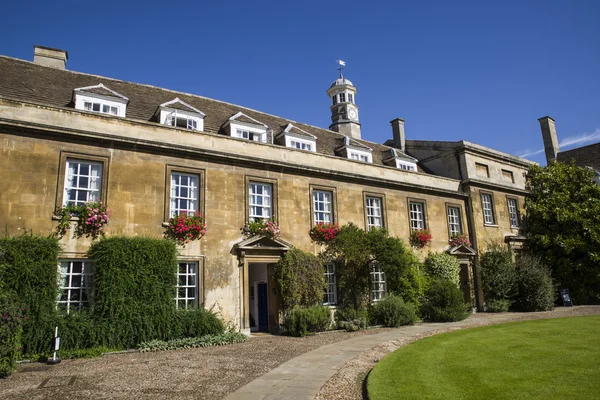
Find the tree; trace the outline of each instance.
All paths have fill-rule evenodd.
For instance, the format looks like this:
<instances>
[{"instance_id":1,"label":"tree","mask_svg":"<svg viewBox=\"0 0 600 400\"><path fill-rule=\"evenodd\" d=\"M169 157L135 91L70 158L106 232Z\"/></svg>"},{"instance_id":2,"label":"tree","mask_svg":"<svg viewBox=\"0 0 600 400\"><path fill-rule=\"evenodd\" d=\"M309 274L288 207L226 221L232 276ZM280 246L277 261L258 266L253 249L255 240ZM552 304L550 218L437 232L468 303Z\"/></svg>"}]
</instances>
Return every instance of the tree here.
<instances>
[{"instance_id":1,"label":"tree","mask_svg":"<svg viewBox=\"0 0 600 400\"><path fill-rule=\"evenodd\" d=\"M532 166L527 176L527 188L531 193L525 202L524 231L529 240L529 248L532 253L541 257L544 263L550 266L553 276L560 288L568 288L574 301L580 304L600 302L600 187L593 182L594 174L591 170L570 164L554 162L545 167Z\"/></svg>"},{"instance_id":2,"label":"tree","mask_svg":"<svg viewBox=\"0 0 600 400\"><path fill-rule=\"evenodd\" d=\"M274 272L275 281L282 299L282 307L284 311L290 310L296 306L310 307L321 303L325 286L323 267L318 257L312 254L304 252L295 247L287 252L285 256L275 265Z\"/></svg>"},{"instance_id":3,"label":"tree","mask_svg":"<svg viewBox=\"0 0 600 400\"><path fill-rule=\"evenodd\" d=\"M417 303L419 297L422 293L420 276L417 269L418 260L399 238L389 236L386 229L373 229L367 232L351 223L341 227L336 237L328 243L327 251L322 255L326 261L335 261L336 265L338 292L338 301L342 307L349 307L355 309L363 309L369 301L370 281L370 274L373 263L377 263L384 273L388 292L395 293L401 296L407 302Z\"/></svg>"}]
</instances>

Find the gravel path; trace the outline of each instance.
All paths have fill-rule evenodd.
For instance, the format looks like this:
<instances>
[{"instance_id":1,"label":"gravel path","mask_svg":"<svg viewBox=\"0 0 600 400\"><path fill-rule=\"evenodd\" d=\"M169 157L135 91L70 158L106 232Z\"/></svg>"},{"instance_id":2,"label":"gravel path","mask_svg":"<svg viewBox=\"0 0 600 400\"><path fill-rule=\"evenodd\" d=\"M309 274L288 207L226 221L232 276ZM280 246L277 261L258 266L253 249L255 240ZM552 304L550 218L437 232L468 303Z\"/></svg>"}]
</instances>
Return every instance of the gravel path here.
<instances>
[{"instance_id":1,"label":"gravel path","mask_svg":"<svg viewBox=\"0 0 600 400\"><path fill-rule=\"evenodd\" d=\"M266 335L253 337L244 343L218 347L149 353L131 353L108 355L93 359L65 360L60 365L52 366L38 363L22 364L9 379L0 379L0 399L129 399L221 399L230 393L288 360L322 346L354 337L379 333L385 330L380 328L350 333L340 332L323 334L302 338Z\"/></svg>"},{"instance_id":2,"label":"gravel path","mask_svg":"<svg viewBox=\"0 0 600 400\"><path fill-rule=\"evenodd\" d=\"M407 338L403 338L382 344L367 351L356 357L342 367L321 389L314 400L360 400L367 399L365 387L365 379L370 370L386 355L401 347L417 340L437 334L455 330L494 324L493 316L498 314L477 313L470 316L467 321L471 320L475 323L458 328L441 329L420 334ZM515 316L501 323L527 320L579 316L600 315L600 306L579 306L571 308L558 308L553 311L534 313L510 313Z\"/></svg>"}]
</instances>

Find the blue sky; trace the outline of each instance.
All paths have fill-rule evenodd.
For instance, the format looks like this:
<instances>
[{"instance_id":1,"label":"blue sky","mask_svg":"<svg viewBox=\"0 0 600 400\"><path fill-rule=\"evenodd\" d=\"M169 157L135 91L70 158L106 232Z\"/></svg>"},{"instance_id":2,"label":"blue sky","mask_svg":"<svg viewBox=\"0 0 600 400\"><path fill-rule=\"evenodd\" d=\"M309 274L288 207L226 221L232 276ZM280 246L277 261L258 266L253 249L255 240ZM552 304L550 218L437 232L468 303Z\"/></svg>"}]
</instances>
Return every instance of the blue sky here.
<instances>
[{"instance_id":1,"label":"blue sky","mask_svg":"<svg viewBox=\"0 0 600 400\"><path fill-rule=\"evenodd\" d=\"M253 2L220 1L136 2L107 0L102 2L40 1L7 2L3 7L3 22L0 26L0 54L32 61L34 44L66 49L69 53L68 69L164 87L226 101L317 126L328 127L330 122L329 100L325 91L337 75L335 59L347 62L345 74L358 88L357 98L364 139L380 143L391 137L390 119L405 118L407 139L434 140L466 140L517 155L534 152L543 148L537 117L549 115L556 119L559 143L573 142L566 149L600 141L600 1L421 1L417 2L349 1ZM545 164L542 152L527 157Z\"/></svg>"}]
</instances>

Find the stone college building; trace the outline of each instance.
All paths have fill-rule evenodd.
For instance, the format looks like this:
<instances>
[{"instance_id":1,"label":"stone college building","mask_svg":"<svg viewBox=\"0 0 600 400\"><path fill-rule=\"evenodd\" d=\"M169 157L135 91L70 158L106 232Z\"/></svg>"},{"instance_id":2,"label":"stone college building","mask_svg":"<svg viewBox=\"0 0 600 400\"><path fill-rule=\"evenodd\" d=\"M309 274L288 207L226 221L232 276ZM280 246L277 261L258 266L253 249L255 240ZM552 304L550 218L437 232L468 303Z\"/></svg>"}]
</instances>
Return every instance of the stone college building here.
<instances>
[{"instance_id":1,"label":"stone college building","mask_svg":"<svg viewBox=\"0 0 600 400\"><path fill-rule=\"evenodd\" d=\"M25 231L47 236L57 228L56 208L101 199L112 212L107 235L162 237L167 220L182 211L206 214L207 236L180 248L180 286L175 301L215 307L246 334L252 330L278 330L277 293L272 289L272 265L293 246L317 254L322 248L311 242L308 232L318 222L353 223L362 228L385 227L394 236L407 240L411 230L429 228L433 238L423 253L447 251L459 257L462 266L461 285L465 298L481 310L483 303L475 267L480 253L493 241L520 246L519 219L526 193L524 174L533 162L465 141L444 142L406 139L403 119L391 120L390 139L383 145L362 138L357 87L342 75L327 88L332 124L327 128L320 128L205 97L67 70L68 52L35 45L33 62L0 56L0 225L8 234L17 235ZM93 271L85 256L92 240L65 235L61 240L62 250L59 268L63 270L65 301L76 303L82 298L70 294L87 290L81 279L69 279ZM280 224L281 237L274 240L262 237L244 238L240 229L253 218L272 218ZM324 266L329 284L324 302L336 305L335 265ZM374 301L385 292L385 276L374 269L372 273L372 297ZM458 233L468 235L472 246L449 247L449 236Z\"/></svg>"}]
</instances>

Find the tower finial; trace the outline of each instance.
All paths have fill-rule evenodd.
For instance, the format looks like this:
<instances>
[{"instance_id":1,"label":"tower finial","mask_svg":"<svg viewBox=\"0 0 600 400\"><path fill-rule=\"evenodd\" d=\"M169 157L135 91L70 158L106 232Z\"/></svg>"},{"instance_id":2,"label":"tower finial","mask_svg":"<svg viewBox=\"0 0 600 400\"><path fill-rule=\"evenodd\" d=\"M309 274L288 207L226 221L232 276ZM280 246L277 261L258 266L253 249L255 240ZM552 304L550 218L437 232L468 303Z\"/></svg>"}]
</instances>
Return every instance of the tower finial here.
<instances>
[{"instance_id":1,"label":"tower finial","mask_svg":"<svg viewBox=\"0 0 600 400\"><path fill-rule=\"evenodd\" d=\"M342 70L346 67L346 63L342 60L334 60L338 63L338 67L337 70L339 70L340 76L340 78L343 78Z\"/></svg>"}]
</instances>

